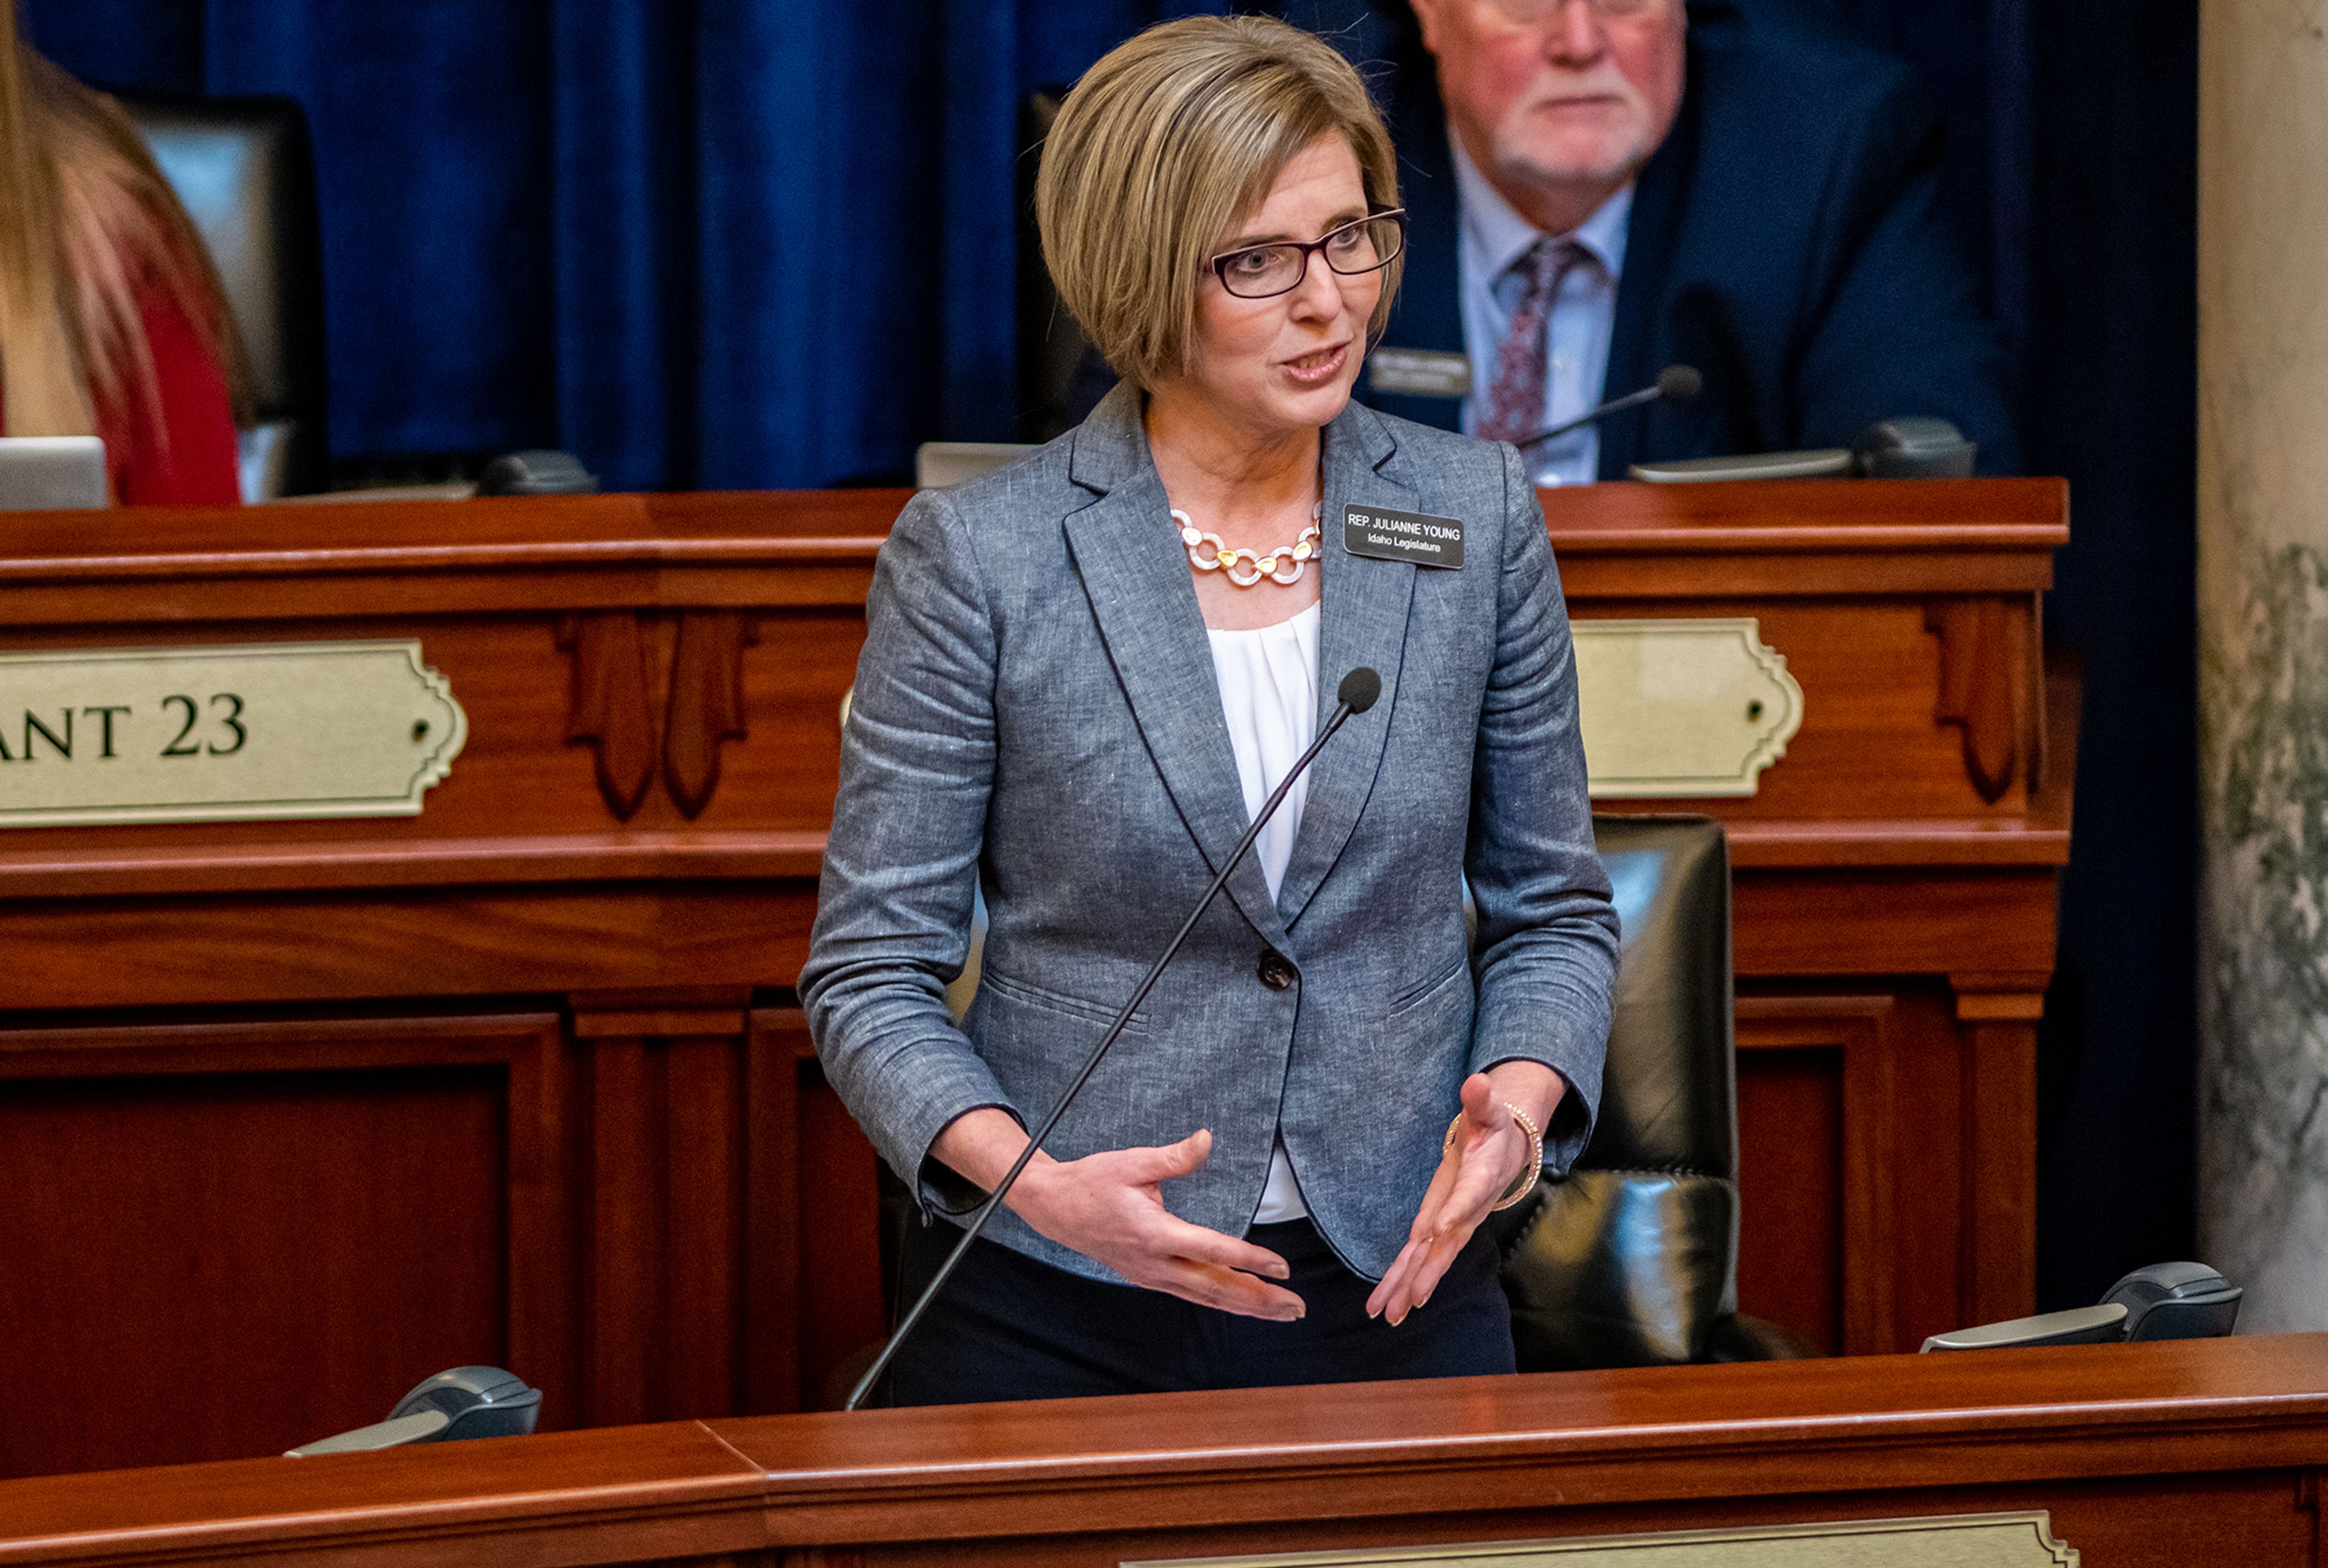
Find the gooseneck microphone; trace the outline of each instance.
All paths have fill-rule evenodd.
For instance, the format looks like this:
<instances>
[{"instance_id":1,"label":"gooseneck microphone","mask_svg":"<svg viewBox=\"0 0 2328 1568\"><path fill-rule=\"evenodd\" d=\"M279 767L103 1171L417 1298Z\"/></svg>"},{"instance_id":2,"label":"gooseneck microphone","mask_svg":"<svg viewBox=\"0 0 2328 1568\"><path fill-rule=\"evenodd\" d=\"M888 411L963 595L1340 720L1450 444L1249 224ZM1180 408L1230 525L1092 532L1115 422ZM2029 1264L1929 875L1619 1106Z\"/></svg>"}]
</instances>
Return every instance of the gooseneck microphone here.
<instances>
[{"instance_id":1,"label":"gooseneck microphone","mask_svg":"<svg viewBox=\"0 0 2328 1568\"><path fill-rule=\"evenodd\" d=\"M1000 1208L1019 1176L1086 1084L1198 921L1312 760L1348 718L1369 710L1381 694L1381 679L1374 669L1361 666L1347 674L1337 690L1338 705L1307 750L1298 758L1262 807L1191 912L1131 995L1058 1101L1030 1136L1027 1145L981 1207L939 1269L901 1319L880 1353L852 1390L843 1409L855 1412L885 1372L991 1216Z\"/></svg>"},{"instance_id":2,"label":"gooseneck microphone","mask_svg":"<svg viewBox=\"0 0 2328 1568\"><path fill-rule=\"evenodd\" d=\"M1626 409L1661 400L1685 403L1696 398L1703 390L1703 375L1694 367L1676 363L1660 371L1655 384L1599 406L1565 422L1522 438L1514 444L1522 450L1555 438Z\"/></svg>"}]
</instances>

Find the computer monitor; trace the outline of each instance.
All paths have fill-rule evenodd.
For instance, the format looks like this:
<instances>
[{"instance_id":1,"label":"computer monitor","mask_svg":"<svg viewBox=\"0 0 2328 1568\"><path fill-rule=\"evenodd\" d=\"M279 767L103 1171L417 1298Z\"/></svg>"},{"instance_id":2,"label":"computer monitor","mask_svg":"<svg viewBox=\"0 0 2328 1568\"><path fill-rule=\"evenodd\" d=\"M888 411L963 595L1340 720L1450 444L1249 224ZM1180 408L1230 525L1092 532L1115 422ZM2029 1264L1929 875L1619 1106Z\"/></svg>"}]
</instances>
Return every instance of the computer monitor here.
<instances>
[{"instance_id":1,"label":"computer monitor","mask_svg":"<svg viewBox=\"0 0 2328 1568\"><path fill-rule=\"evenodd\" d=\"M108 503L104 446L99 437L0 437L0 511L103 509Z\"/></svg>"}]
</instances>

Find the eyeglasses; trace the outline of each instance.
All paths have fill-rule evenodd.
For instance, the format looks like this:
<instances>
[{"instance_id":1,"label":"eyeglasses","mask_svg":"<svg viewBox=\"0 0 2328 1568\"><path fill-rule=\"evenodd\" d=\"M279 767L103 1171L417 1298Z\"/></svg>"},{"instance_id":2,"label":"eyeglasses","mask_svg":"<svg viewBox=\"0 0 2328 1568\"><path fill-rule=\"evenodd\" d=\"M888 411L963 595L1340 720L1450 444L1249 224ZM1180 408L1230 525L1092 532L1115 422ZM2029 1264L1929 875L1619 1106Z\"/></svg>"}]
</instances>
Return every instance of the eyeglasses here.
<instances>
[{"instance_id":1,"label":"eyeglasses","mask_svg":"<svg viewBox=\"0 0 2328 1568\"><path fill-rule=\"evenodd\" d=\"M1486 0L1487 5L1506 21L1516 25L1536 25L1557 17L1571 0ZM1584 0L1593 13L1602 20L1629 20L1663 8L1667 0Z\"/></svg>"},{"instance_id":2,"label":"eyeglasses","mask_svg":"<svg viewBox=\"0 0 2328 1568\"><path fill-rule=\"evenodd\" d=\"M1332 273L1354 277L1380 269L1402 253L1407 219L1403 208L1377 213L1341 225L1315 240L1276 242L1233 250L1212 258L1209 264L1228 294L1244 298L1264 298L1289 292L1300 286L1307 275L1310 255L1319 253Z\"/></svg>"}]
</instances>

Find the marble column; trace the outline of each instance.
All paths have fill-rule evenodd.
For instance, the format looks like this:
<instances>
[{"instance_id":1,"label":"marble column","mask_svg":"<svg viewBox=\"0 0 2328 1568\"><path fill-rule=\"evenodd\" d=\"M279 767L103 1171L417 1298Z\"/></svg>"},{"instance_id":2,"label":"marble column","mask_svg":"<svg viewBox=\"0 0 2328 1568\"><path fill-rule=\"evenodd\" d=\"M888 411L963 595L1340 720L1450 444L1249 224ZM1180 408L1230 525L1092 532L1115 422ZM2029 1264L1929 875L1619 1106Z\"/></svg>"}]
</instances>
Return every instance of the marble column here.
<instances>
[{"instance_id":1,"label":"marble column","mask_svg":"<svg viewBox=\"0 0 2328 1568\"><path fill-rule=\"evenodd\" d=\"M2201 1256L2248 1288L2243 1331L2328 1329L2328 0L2202 0L2201 14L2199 258L2199 588L2203 865L2200 1000L2202 1038L2199 1100Z\"/></svg>"}]
</instances>

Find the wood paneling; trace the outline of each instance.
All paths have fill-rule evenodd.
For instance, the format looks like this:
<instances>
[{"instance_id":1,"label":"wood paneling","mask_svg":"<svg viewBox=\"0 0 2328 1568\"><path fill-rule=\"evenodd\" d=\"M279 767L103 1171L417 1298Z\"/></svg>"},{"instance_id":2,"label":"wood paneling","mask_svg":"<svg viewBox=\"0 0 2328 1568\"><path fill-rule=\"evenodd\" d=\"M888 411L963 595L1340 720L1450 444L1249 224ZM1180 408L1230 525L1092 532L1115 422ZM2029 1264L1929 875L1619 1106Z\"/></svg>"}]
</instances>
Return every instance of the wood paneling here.
<instances>
[{"instance_id":1,"label":"wood paneling","mask_svg":"<svg viewBox=\"0 0 2328 1568\"><path fill-rule=\"evenodd\" d=\"M559 991L579 984L634 988L717 980L774 985L788 982L804 960L815 906L812 879L770 886L720 879L657 892L653 883L437 891L352 890L326 897L210 895L160 901L127 899L0 904L0 949L16 967L7 1000L29 1010L101 1005L231 1006L258 1000L318 1003L379 998L441 998ZM123 953L138 955L134 972L123 970Z\"/></svg>"},{"instance_id":2,"label":"wood paneling","mask_svg":"<svg viewBox=\"0 0 2328 1568\"><path fill-rule=\"evenodd\" d=\"M547 1568L550 1564L652 1562L761 1549L767 1536L760 1519L765 1482L754 1464L699 1423L568 1432L314 1460L249 1460L139 1472L132 1482L118 1474L0 1483L0 1563L271 1562L379 1568L399 1563Z\"/></svg>"},{"instance_id":3,"label":"wood paneling","mask_svg":"<svg viewBox=\"0 0 2328 1568\"><path fill-rule=\"evenodd\" d=\"M829 1403L883 1324L873 1154L817 1071L789 988L804 957L867 585L901 492L275 506L259 530L239 510L12 515L0 533L0 617L10 649L347 638L417 638L470 715L469 746L413 819L14 830L0 837L0 1233L67 1283L0 1282L0 1327L56 1331L55 1347L0 1362L0 1410L72 1407L61 1424L0 1421L0 1471L260 1452L374 1418L412 1381L461 1359L502 1360L544 1389L549 1426L779 1411ZM1543 498L1576 615L1753 615L1806 689L1805 727L1751 800L1629 806L1712 811L1731 827L1741 1007L1747 1305L1848 1350L1910 1347L1926 1332L2025 1308L2031 1283L2032 1024L2051 962L2055 879L2067 856L2075 690L2033 672L2037 601L2067 529L2059 483L2023 481L1575 489ZM254 1283L223 1306L180 1301L174 1241ZM358 1319L286 1316L309 1273ZM380 1208L397 1192L427 1194L427 1224ZM245 1365L265 1372L262 1393L221 1393ZM108 1304L57 1328L77 1291Z\"/></svg>"},{"instance_id":4,"label":"wood paneling","mask_svg":"<svg viewBox=\"0 0 2328 1568\"><path fill-rule=\"evenodd\" d=\"M1898 1006L1892 997L1821 994L1747 994L1736 1001L1741 1129L1741 1230L1739 1290L1741 1310L1792 1327L1831 1354L1864 1355L1890 1352L1900 1338L1892 1284L1904 1267L1912 1267L1917 1248L1902 1249L1893 1228L1899 1047L1889 1035Z\"/></svg>"},{"instance_id":5,"label":"wood paneling","mask_svg":"<svg viewBox=\"0 0 2328 1568\"><path fill-rule=\"evenodd\" d=\"M1967 1249L1962 1266L1966 1320L1994 1320L2023 1311L2035 1295L2034 1225L2037 1121L2034 1099L2021 1087L2035 1080L2035 1022L1977 1019L1966 1024L1967 1047L1963 1083L1967 1160L1961 1204L1967 1221ZM2042 991L2029 994L2029 1002L2042 1005Z\"/></svg>"},{"instance_id":6,"label":"wood paneling","mask_svg":"<svg viewBox=\"0 0 2328 1568\"><path fill-rule=\"evenodd\" d=\"M804 1284L820 1273L803 1242L803 1140L799 1136L803 1058L812 1052L803 1018L794 1010L763 1009L750 1015L746 1063L745 1312L753 1329L745 1363L745 1410L778 1411L802 1408Z\"/></svg>"},{"instance_id":7,"label":"wood paneling","mask_svg":"<svg viewBox=\"0 0 2328 1568\"><path fill-rule=\"evenodd\" d=\"M572 1018L586 1063L591 1131L588 1170L590 1256L587 1283L587 1422L603 1425L726 1414L746 1408L744 1374L753 1327L746 1317L746 1092L749 1043L743 994L726 1000L700 989L690 993L594 996ZM785 1141L790 1130L777 1126L769 1135Z\"/></svg>"},{"instance_id":8,"label":"wood paneling","mask_svg":"<svg viewBox=\"0 0 2328 1568\"><path fill-rule=\"evenodd\" d=\"M793 1009L768 1009L753 1014L750 1056L754 1154L749 1300L756 1358L747 1372L750 1410L836 1409L885 1335L887 1320L881 1268L875 1152L821 1074L803 1015Z\"/></svg>"},{"instance_id":9,"label":"wood paneling","mask_svg":"<svg viewBox=\"0 0 2328 1568\"><path fill-rule=\"evenodd\" d=\"M676 834L696 822L703 831L824 831L840 756L839 712L863 636L861 614L813 610L769 615L756 622L763 646L734 649L734 670L700 669L686 681L678 613L616 614L577 618L630 631L634 690L622 699L578 697L573 690L584 657L565 616L398 616L391 630L364 616L361 634L416 639L470 717L469 739L447 778L427 793L419 818L121 826L113 829L10 828L9 860L102 850L139 862L174 849L199 847L213 855L239 847L403 846L405 852L449 841L602 833L623 828ZM355 635L347 620L305 618L273 624L146 623L10 628L10 651L239 642L330 640ZM717 778L705 778L699 810L691 820L667 786L666 734L714 722L687 712L719 704L722 739ZM608 748L622 748L623 789L637 795L627 817L607 800ZM740 700L700 690L713 676L749 677ZM690 749L696 770L709 768L709 731ZM14 595L0 577L0 603L14 606Z\"/></svg>"},{"instance_id":10,"label":"wood paneling","mask_svg":"<svg viewBox=\"0 0 2328 1568\"><path fill-rule=\"evenodd\" d=\"M803 1324L800 1404L790 1408L836 1409L885 1335L887 1321L883 1290L875 1152L813 1062L803 1064L801 1155Z\"/></svg>"},{"instance_id":11,"label":"wood paneling","mask_svg":"<svg viewBox=\"0 0 2328 1568\"><path fill-rule=\"evenodd\" d=\"M0 1037L0 1470L18 1474L268 1451L379 1418L427 1367L523 1360L554 1382L565 1271L552 1150L562 1137L554 1019L513 1017L3 1030Z\"/></svg>"},{"instance_id":12,"label":"wood paneling","mask_svg":"<svg viewBox=\"0 0 2328 1568\"><path fill-rule=\"evenodd\" d=\"M2057 1536L2096 1565L2314 1564L2319 1473L2328 1463L2328 1339L2290 1337L1955 1356L1586 1373L729 1420L426 1448L319 1461L249 1461L171 1470L0 1483L0 1563L207 1563L258 1558L320 1565L623 1563L721 1556L785 1564L1032 1564L1106 1568L1128 1559L1478 1542L2045 1509Z\"/></svg>"},{"instance_id":13,"label":"wood paneling","mask_svg":"<svg viewBox=\"0 0 2328 1568\"><path fill-rule=\"evenodd\" d=\"M1963 869L1951 866L1815 869L1734 868L1735 964L1740 976L1777 978L1858 974L1944 976L1961 965L1949 962L1951 955L1976 955L1983 968L2050 970L2058 870L2054 867Z\"/></svg>"},{"instance_id":14,"label":"wood paneling","mask_svg":"<svg viewBox=\"0 0 2328 1568\"><path fill-rule=\"evenodd\" d=\"M1779 653L1806 694L1801 728L1787 744L1785 758L1761 775L1754 797L1722 803L1721 814L1736 822L1945 820L2008 824L2025 817L2030 804L2025 770L2011 771L1998 794L1990 798L1967 767L1962 731L1936 718L1937 696L1943 681L1942 640L1928 627L1926 602L1910 596L1849 601L1773 599L1723 595L1692 597L1689 615L1754 618L1761 642ZM1671 600L1596 600L1579 605L1578 618L1655 617L1674 614ZM2001 612L2016 624L2028 620L2029 605L2019 601ZM2016 662L2003 675L2015 690L2025 684L2025 666Z\"/></svg>"},{"instance_id":15,"label":"wood paneling","mask_svg":"<svg viewBox=\"0 0 2328 1568\"><path fill-rule=\"evenodd\" d=\"M2282 1469L2117 1481L1904 1488L1844 1495L1648 1502L1581 1507L1515 1507L1491 1512L1492 1530L1467 1518L1419 1513L1339 1520L1255 1524L1227 1529L1195 1526L1051 1537L878 1545L844 1559L855 1568L1117 1568L1122 1562L1215 1558L1230 1540L1240 1554L1428 1548L1453 1543L1558 1540L1966 1515L2046 1511L2053 1537L2079 1549L2081 1563L2173 1568L2194 1563L2309 1566L2313 1516L2297 1501L2297 1479L2314 1472ZM1901 1561L1871 1554L1870 1565Z\"/></svg>"},{"instance_id":16,"label":"wood paneling","mask_svg":"<svg viewBox=\"0 0 2328 1568\"><path fill-rule=\"evenodd\" d=\"M1741 1140L1740 1171L1741 1208L1737 1289L1741 1311L1787 1326L1829 1355L1843 1353L1845 1343L1842 1324L1845 1296L1842 1277L1846 1251L1841 1148L1845 1127L1842 1062L1828 1049L1762 1042L1751 1053L1742 1029L1737 1082ZM1785 1129L1783 1137L1767 1136L1769 1129Z\"/></svg>"}]
</instances>

